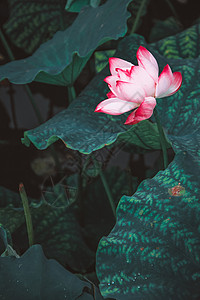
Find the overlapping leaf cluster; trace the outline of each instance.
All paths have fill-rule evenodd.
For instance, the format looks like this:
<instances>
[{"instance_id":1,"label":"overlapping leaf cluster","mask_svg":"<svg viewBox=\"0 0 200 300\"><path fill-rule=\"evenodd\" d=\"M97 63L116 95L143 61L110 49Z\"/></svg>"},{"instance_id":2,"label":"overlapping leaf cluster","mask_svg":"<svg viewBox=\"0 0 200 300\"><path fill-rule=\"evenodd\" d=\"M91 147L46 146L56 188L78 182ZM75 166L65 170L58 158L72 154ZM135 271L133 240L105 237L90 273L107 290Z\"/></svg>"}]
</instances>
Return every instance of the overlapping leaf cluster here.
<instances>
[{"instance_id":1,"label":"overlapping leaf cluster","mask_svg":"<svg viewBox=\"0 0 200 300\"><path fill-rule=\"evenodd\" d=\"M200 293L199 282L200 278L199 197L200 182L197 177L200 172L200 120L199 116L200 106L200 73L199 69L200 59L199 54L200 26L198 24L181 33L148 45L142 37L136 34L128 37L120 42L116 56L136 63L135 54L140 45L147 47L157 59L161 68L168 64L172 67L173 71L180 71L183 76L183 86L174 96L158 100L157 106L162 124L169 142L168 146L172 146L176 154L174 160L167 169L158 173L154 178L144 181L132 197L122 196L117 211L117 222L111 233L100 241L97 253L97 274L100 281L101 294L105 297L112 297L119 300L144 299L198 299ZM116 142L136 145L146 149L159 149L160 145L157 127L154 122L154 118L142 122L132 127L124 126L126 115L114 116L93 113L96 105L105 98L107 88L102 79L109 73L107 68L97 75L70 107L38 127L25 133L23 142L28 146L31 142L39 149L44 149L60 138L68 147L87 154ZM92 238L95 233L92 229L94 222L91 209L93 205L106 211L110 208L102 205L100 195L87 198L86 212L85 233L76 219L80 212L76 205L54 209L53 206L43 205L31 209L38 212L32 214L37 240L46 247L49 256L54 256L66 265L76 271L79 267L83 273L94 263L94 250L98 237L89 247L85 241ZM56 51L56 44L60 45L66 32L56 34L53 39L39 48L37 54L26 60L12 63L0 68L0 78L9 78L11 82L26 83L34 80L63 85L72 84L94 49L106 40L106 32L102 29L103 35L99 34L98 39L91 35L84 49L82 42L78 43L81 49L73 48L66 50L68 62L62 52ZM5 200L5 207L1 209L3 225L11 231L20 230L24 225L21 209L13 208L13 199L10 206ZM67 32L72 35L77 31L77 26L92 18L88 7ZM111 6L104 6L111 9L116 5L116 11L121 14L124 21L127 17L126 7L130 1L120 1L124 14L118 6L119 2L110 0ZM118 35L112 26L108 38L115 38L125 34L126 26L120 26ZM35 56L45 52L46 65L41 68L41 59ZM108 176L111 186L118 188L116 177ZM173 187L184 189L182 194L173 194ZM46 55L45 49L53 44L55 48ZM98 227L99 237L108 232ZM96 11L95 19L100 12L105 13L101 6ZM106 17L111 25L110 11L108 8ZM98 27L103 28L105 24L96 23ZM86 30L82 37L85 43ZM90 185L91 195L95 194ZM8 216L15 222L9 222ZM117 179L121 178L116 171ZM94 46L89 43L94 40ZM73 257L75 251L77 256Z\"/></svg>"},{"instance_id":2,"label":"overlapping leaf cluster","mask_svg":"<svg viewBox=\"0 0 200 300\"><path fill-rule=\"evenodd\" d=\"M200 80L198 51L190 53L193 48L198 49L199 37L199 24L184 32L151 45L147 45L142 37L135 35L125 39L121 42L116 56L120 57L133 62L136 51L141 44L148 48L156 57L161 67L169 63L174 71L180 71L183 76L183 84L179 92L170 97L158 100L157 106L163 126L176 154L176 158L167 170L159 173L154 179L144 182L133 197L123 197L118 208L118 222L111 234L100 242L97 258L97 269L103 295L115 297L119 299L130 299L134 296L141 297L145 296L170 298L176 295L181 299L191 296L195 299L199 292L198 278L199 262L198 252L200 245L198 235L199 222L197 213L199 202L198 193L199 183L197 175L199 171L199 114ZM108 71L103 71L80 96L71 106L68 111L63 112L38 128L26 133L25 139L29 138L39 149L45 148L51 141L51 136L62 138L68 146L81 152L88 153L115 141L118 135L128 130L122 124L125 116L116 117L103 115L95 115L92 108L105 96L105 90L102 91L102 80ZM170 197L169 189L179 184L185 188L185 194L179 197ZM140 140L148 139L144 130L144 135L141 131ZM70 134L63 131L66 123ZM75 136L81 137L77 143ZM137 133L137 125L134 129ZM132 138L134 144L134 132ZM138 127L143 126L141 122ZM54 124L59 124L57 128Z\"/></svg>"}]
</instances>

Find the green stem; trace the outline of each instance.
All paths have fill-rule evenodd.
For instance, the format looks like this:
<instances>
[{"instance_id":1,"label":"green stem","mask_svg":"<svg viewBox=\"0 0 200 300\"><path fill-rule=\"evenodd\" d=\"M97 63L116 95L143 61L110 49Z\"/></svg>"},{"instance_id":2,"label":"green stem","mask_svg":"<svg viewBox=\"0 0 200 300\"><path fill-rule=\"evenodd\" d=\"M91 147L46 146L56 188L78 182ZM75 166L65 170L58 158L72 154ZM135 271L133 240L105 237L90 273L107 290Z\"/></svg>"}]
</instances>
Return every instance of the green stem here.
<instances>
[{"instance_id":1,"label":"green stem","mask_svg":"<svg viewBox=\"0 0 200 300\"><path fill-rule=\"evenodd\" d=\"M101 169L101 168L98 167L98 163L92 155L91 155L93 162L96 168L97 167L99 170L99 174L104 187L106 193L111 206L114 217L116 220L116 209L115 204L113 199L112 194L106 179Z\"/></svg>"},{"instance_id":2,"label":"green stem","mask_svg":"<svg viewBox=\"0 0 200 300\"><path fill-rule=\"evenodd\" d=\"M34 236L33 231L32 220L27 196L23 183L20 183L19 186L19 190L23 205L25 217L27 229L29 244L29 246L32 246L34 243Z\"/></svg>"},{"instance_id":3,"label":"green stem","mask_svg":"<svg viewBox=\"0 0 200 300\"><path fill-rule=\"evenodd\" d=\"M109 202L113 212L113 214L116 220L116 210L114 202L111 191L110 190L109 186L103 173L101 169L98 165L98 163L91 153L87 158L83 167L82 173L84 176L84 173L91 158L93 162L95 167L99 170L99 175L103 184L105 191L109 200Z\"/></svg>"},{"instance_id":4,"label":"green stem","mask_svg":"<svg viewBox=\"0 0 200 300\"><path fill-rule=\"evenodd\" d=\"M1 30L0 28L0 38L4 46L11 61L15 60L15 59L11 50L6 40L2 31Z\"/></svg>"},{"instance_id":5,"label":"green stem","mask_svg":"<svg viewBox=\"0 0 200 300\"><path fill-rule=\"evenodd\" d=\"M134 23L130 34L136 33L135 32L137 28L138 24L138 23L142 13L144 6L147 1L148 0L142 0L137 14L135 20L135 22Z\"/></svg>"},{"instance_id":6,"label":"green stem","mask_svg":"<svg viewBox=\"0 0 200 300\"><path fill-rule=\"evenodd\" d=\"M164 168L165 169L167 168L168 164L167 147L166 148L167 143L163 129L159 119L158 113L156 108L154 108L154 115L158 128L160 139L161 146L163 154Z\"/></svg>"},{"instance_id":7,"label":"green stem","mask_svg":"<svg viewBox=\"0 0 200 300\"><path fill-rule=\"evenodd\" d=\"M15 108L15 104L13 94L14 96L14 90L12 85L9 85L9 89L7 93L8 93L10 97L10 101L11 109L12 117L15 131L16 130L18 129L16 115Z\"/></svg>"},{"instance_id":8,"label":"green stem","mask_svg":"<svg viewBox=\"0 0 200 300\"><path fill-rule=\"evenodd\" d=\"M34 110L36 116L38 120L38 121L40 124L43 123L43 119L37 106L32 93L28 85L26 84L25 83L24 87L27 94Z\"/></svg>"},{"instance_id":9,"label":"green stem","mask_svg":"<svg viewBox=\"0 0 200 300\"><path fill-rule=\"evenodd\" d=\"M67 87L68 91L68 99L70 105L72 102L76 97L76 93L75 89L73 85Z\"/></svg>"}]
</instances>

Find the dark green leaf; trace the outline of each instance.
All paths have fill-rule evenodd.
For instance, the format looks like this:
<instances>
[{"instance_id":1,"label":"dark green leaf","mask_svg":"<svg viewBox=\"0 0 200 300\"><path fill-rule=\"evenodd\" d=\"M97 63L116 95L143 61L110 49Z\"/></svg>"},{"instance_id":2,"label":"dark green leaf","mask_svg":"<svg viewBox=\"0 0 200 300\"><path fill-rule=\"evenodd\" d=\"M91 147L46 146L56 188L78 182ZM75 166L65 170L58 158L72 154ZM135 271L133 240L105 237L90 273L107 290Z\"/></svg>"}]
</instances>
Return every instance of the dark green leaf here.
<instances>
[{"instance_id":1,"label":"dark green leaf","mask_svg":"<svg viewBox=\"0 0 200 300\"><path fill-rule=\"evenodd\" d=\"M41 246L35 245L30 248L21 258L10 258L12 257L4 258L0 257L0 298L8 300L15 299L24 299L28 300L34 299L41 300L46 299L51 300L60 300L67 299L71 300L82 299L90 299L90 295L84 289L91 290L91 284L81 280L73 274L69 272L60 265L54 260L48 260L44 255ZM84 298L83 295L88 296L88 298Z\"/></svg>"},{"instance_id":2,"label":"dark green leaf","mask_svg":"<svg viewBox=\"0 0 200 300\"><path fill-rule=\"evenodd\" d=\"M125 35L127 29L126 22L129 15L127 11L127 6L130 0L120 0L116 2L115 0L109 0L103 5L97 8L87 7L84 8L70 27L64 31L57 32L52 39L40 46L39 48L32 56L25 59L12 62L0 67L0 80L7 78L13 83L20 84L28 83L34 80L51 84L64 85L64 86L72 84L80 73L93 52L98 46L111 39L117 39Z\"/></svg>"},{"instance_id":3,"label":"dark green leaf","mask_svg":"<svg viewBox=\"0 0 200 300\"><path fill-rule=\"evenodd\" d=\"M107 50L103 51L96 51L94 55L95 55L95 64L96 72L98 73L104 69L107 64L108 66L108 63L109 57L113 57L115 52L117 51L114 50Z\"/></svg>"},{"instance_id":4,"label":"dark green leaf","mask_svg":"<svg viewBox=\"0 0 200 300\"><path fill-rule=\"evenodd\" d=\"M130 130L123 134L119 135L118 142L118 143L131 146L131 145L135 145L140 147L144 149L152 150L155 149L159 149L161 148L159 134L157 124L149 122L150 121L145 121L137 126L132 126ZM168 141L167 147L170 149L171 145L170 141L169 141L166 136L166 140Z\"/></svg>"},{"instance_id":5,"label":"dark green leaf","mask_svg":"<svg viewBox=\"0 0 200 300\"><path fill-rule=\"evenodd\" d=\"M21 202L20 197L19 195L8 190L2 187L0 187L0 205L1 203L0 212L0 222L4 227L10 231L11 234L17 228L19 228L24 222L24 214L22 209L18 209L19 206L22 206ZM13 204L15 205L15 209L13 209Z\"/></svg>"},{"instance_id":6,"label":"dark green leaf","mask_svg":"<svg viewBox=\"0 0 200 300\"><path fill-rule=\"evenodd\" d=\"M8 245L7 234L7 233L3 226L0 224L0 254L5 251Z\"/></svg>"},{"instance_id":7,"label":"dark green leaf","mask_svg":"<svg viewBox=\"0 0 200 300\"><path fill-rule=\"evenodd\" d=\"M12 244L12 240L9 232L0 224L0 256L2 257L11 256L15 256L13 257L19 258L19 256L16 252L12 247L10 244Z\"/></svg>"},{"instance_id":8,"label":"dark green leaf","mask_svg":"<svg viewBox=\"0 0 200 300\"><path fill-rule=\"evenodd\" d=\"M48 205L44 205L39 209L32 210L33 224L35 229L34 231L36 238L37 242L43 245L44 250L47 256L51 258L55 258L61 263L68 266L72 269L77 272L86 272L94 263L95 257L95 253L90 250L85 242L84 237L83 231L79 223L78 217L79 211L76 205L67 209L65 207L61 208Z\"/></svg>"},{"instance_id":9,"label":"dark green leaf","mask_svg":"<svg viewBox=\"0 0 200 300\"><path fill-rule=\"evenodd\" d=\"M70 12L80 12L81 9L85 6L89 6L96 7L100 4L100 0L67 0L66 7L65 5L65 10L69 11Z\"/></svg>"},{"instance_id":10,"label":"dark green leaf","mask_svg":"<svg viewBox=\"0 0 200 300\"><path fill-rule=\"evenodd\" d=\"M198 57L200 53L199 42L199 36L200 24L197 24L180 33L174 36L170 36L153 44L158 52L162 55L163 55L168 59L182 59L180 58L187 59L191 59L196 58Z\"/></svg>"},{"instance_id":11,"label":"dark green leaf","mask_svg":"<svg viewBox=\"0 0 200 300\"><path fill-rule=\"evenodd\" d=\"M40 1L12 0L8 0L10 16L7 22L4 26L6 32L9 37L14 44L28 53L33 53L40 45L48 40L59 30L63 30L69 26L73 21L75 19L76 15L65 12L64 7L66 2L62 0L46 0Z\"/></svg>"},{"instance_id":12,"label":"dark green leaf","mask_svg":"<svg viewBox=\"0 0 200 300\"><path fill-rule=\"evenodd\" d=\"M171 36L176 34L181 31L182 31L182 27L180 23L173 17L170 17L165 20L156 20L154 21L154 25L151 30L149 38L149 41L152 42L158 41L168 36Z\"/></svg>"},{"instance_id":13,"label":"dark green leaf","mask_svg":"<svg viewBox=\"0 0 200 300\"><path fill-rule=\"evenodd\" d=\"M199 196L200 183L198 177L200 172L199 163L199 156L194 155L200 145L200 138L193 133L193 138L186 137L185 140L189 145L187 153L183 142L179 143L177 137L176 158L165 171L159 172L153 179L144 181L139 187L136 193L131 197L122 197L119 204L117 212L117 223L113 230L108 237L101 239L97 254L97 271L98 277L101 283L100 287L103 297L108 296L116 298L120 300L133 299L198 299L200 292L199 280L200 276L200 254ZM178 196L178 192L172 196L171 191L175 186L177 190L181 187L185 188L183 195Z\"/></svg>"}]
</instances>

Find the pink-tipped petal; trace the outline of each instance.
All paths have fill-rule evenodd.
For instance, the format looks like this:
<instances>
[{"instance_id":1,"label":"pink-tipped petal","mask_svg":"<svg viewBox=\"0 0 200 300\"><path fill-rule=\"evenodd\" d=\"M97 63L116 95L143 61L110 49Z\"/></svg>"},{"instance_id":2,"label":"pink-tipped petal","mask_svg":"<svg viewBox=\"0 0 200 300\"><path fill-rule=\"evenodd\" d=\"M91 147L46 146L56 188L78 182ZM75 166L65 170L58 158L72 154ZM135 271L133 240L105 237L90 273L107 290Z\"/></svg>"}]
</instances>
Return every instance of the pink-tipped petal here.
<instances>
[{"instance_id":1,"label":"pink-tipped petal","mask_svg":"<svg viewBox=\"0 0 200 300\"><path fill-rule=\"evenodd\" d=\"M173 76L172 82L169 88L166 92L166 94L162 97L170 96L177 92L181 86L182 82L182 76L180 72L175 72L174 71Z\"/></svg>"},{"instance_id":2,"label":"pink-tipped petal","mask_svg":"<svg viewBox=\"0 0 200 300\"><path fill-rule=\"evenodd\" d=\"M140 104L144 99L146 95L145 96L145 92L142 86L141 85L137 85L133 83L121 81L117 81L117 85L116 86L117 90L117 94L119 98L124 100L129 101Z\"/></svg>"},{"instance_id":3,"label":"pink-tipped petal","mask_svg":"<svg viewBox=\"0 0 200 300\"><path fill-rule=\"evenodd\" d=\"M173 81L173 74L169 65L166 65L163 70L158 79L158 83L156 88L156 92L155 94L156 98L158 98L165 97L168 93L168 91Z\"/></svg>"},{"instance_id":4,"label":"pink-tipped petal","mask_svg":"<svg viewBox=\"0 0 200 300\"><path fill-rule=\"evenodd\" d=\"M130 125L136 124L139 123L139 122L149 118L152 116L154 107L156 106L156 101L154 97L146 97L145 99L138 108L139 109L134 110L128 117L125 123L125 124Z\"/></svg>"},{"instance_id":5,"label":"pink-tipped petal","mask_svg":"<svg viewBox=\"0 0 200 300\"><path fill-rule=\"evenodd\" d=\"M132 77L131 76L131 69L124 70L119 68L116 68L119 80L118 78L118 80L127 82L131 82Z\"/></svg>"},{"instance_id":6,"label":"pink-tipped petal","mask_svg":"<svg viewBox=\"0 0 200 300\"><path fill-rule=\"evenodd\" d=\"M116 96L117 91L116 86L116 81L119 80L118 76L114 76L110 75L112 76L107 76L104 80L108 85L111 91L115 96L116 98L117 94Z\"/></svg>"},{"instance_id":7,"label":"pink-tipped petal","mask_svg":"<svg viewBox=\"0 0 200 300\"><path fill-rule=\"evenodd\" d=\"M123 69L127 70L125 69L130 69L133 65L133 64L124 60L119 58L118 58L113 57L109 58L109 61L110 71L112 75L117 75L116 67L117 68Z\"/></svg>"},{"instance_id":8,"label":"pink-tipped petal","mask_svg":"<svg viewBox=\"0 0 200 300\"><path fill-rule=\"evenodd\" d=\"M145 92L145 96L147 97L156 95L155 94L155 92L156 84L152 77L148 74L144 68L139 66L133 66L131 69L131 82L135 84L137 87L141 86Z\"/></svg>"},{"instance_id":9,"label":"pink-tipped petal","mask_svg":"<svg viewBox=\"0 0 200 300\"><path fill-rule=\"evenodd\" d=\"M138 61L138 65L143 67L147 72L153 79L157 84L159 70L157 62L153 55L145 48L142 46L140 46L137 52L136 56Z\"/></svg>"},{"instance_id":10,"label":"pink-tipped petal","mask_svg":"<svg viewBox=\"0 0 200 300\"><path fill-rule=\"evenodd\" d=\"M116 76L114 76L110 75L112 76L108 76L103 80L109 85L116 85L116 81L120 79Z\"/></svg>"},{"instance_id":11,"label":"pink-tipped petal","mask_svg":"<svg viewBox=\"0 0 200 300\"><path fill-rule=\"evenodd\" d=\"M116 98L109 98L111 99L107 99L99 103L95 110L95 112L101 112L112 115L119 115L138 107L138 104L126 101Z\"/></svg>"},{"instance_id":12,"label":"pink-tipped petal","mask_svg":"<svg viewBox=\"0 0 200 300\"><path fill-rule=\"evenodd\" d=\"M114 95L111 91L107 93L107 97L110 98L115 98L116 97L115 94Z\"/></svg>"}]
</instances>

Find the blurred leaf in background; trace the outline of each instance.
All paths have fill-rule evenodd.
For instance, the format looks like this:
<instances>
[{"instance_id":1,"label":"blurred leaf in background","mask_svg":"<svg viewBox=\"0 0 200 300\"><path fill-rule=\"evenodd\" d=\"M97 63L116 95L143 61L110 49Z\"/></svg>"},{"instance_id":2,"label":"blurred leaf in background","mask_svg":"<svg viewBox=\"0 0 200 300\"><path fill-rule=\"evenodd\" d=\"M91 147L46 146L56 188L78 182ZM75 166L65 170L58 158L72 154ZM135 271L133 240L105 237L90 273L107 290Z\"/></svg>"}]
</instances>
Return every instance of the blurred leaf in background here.
<instances>
[{"instance_id":1,"label":"blurred leaf in background","mask_svg":"<svg viewBox=\"0 0 200 300\"><path fill-rule=\"evenodd\" d=\"M12 62L0 67L0 80L8 78L10 82L18 84L23 84L31 82L34 80L41 82L65 86L68 85L72 85L90 57L95 49L100 45L109 40L118 38L124 36L127 30L126 21L130 15L127 11L128 3L132 0L120 0L116 2L115 0L109 0L103 5L97 8L85 7L78 16L72 25L64 31L57 32L52 39L40 46L38 50L31 56L25 59Z\"/></svg>"},{"instance_id":2,"label":"blurred leaf in background","mask_svg":"<svg viewBox=\"0 0 200 300\"><path fill-rule=\"evenodd\" d=\"M8 21L4 24L4 28L9 38L17 47L22 48L26 52L31 54L43 43L49 40L59 30L63 30L70 26L76 18L76 14L72 14L68 13L64 10L65 5L65 1L61 0L51 1L53 0L45 0L41 2L33 1L28 1L8 0L9 10L9 17Z\"/></svg>"},{"instance_id":3,"label":"blurred leaf in background","mask_svg":"<svg viewBox=\"0 0 200 300\"><path fill-rule=\"evenodd\" d=\"M79 273L83 273L94 268L95 258L95 252L99 241L102 236L109 233L115 222L103 185L97 173L96 178L92 177L87 173L85 173L90 182L83 188L81 199L79 199L78 189L77 174L71 176L53 186L44 185L42 189L42 196L40 200L29 199L32 217L35 240L35 242L42 245L45 253L48 257L56 259L69 269ZM18 194L1 187L0 190L0 201L1 205L0 214L0 222L13 235L15 242L15 248L23 250L27 249L27 234L23 209L21 201ZM105 176L109 185L112 186L112 191L116 207L120 198L124 193L129 195L136 189L137 183L137 179L116 167L112 167L105 171Z\"/></svg>"},{"instance_id":4,"label":"blurred leaf in background","mask_svg":"<svg viewBox=\"0 0 200 300\"><path fill-rule=\"evenodd\" d=\"M155 42L160 40L168 36L171 36L176 34L182 31L183 30L183 26L173 17L170 17L164 20L154 20L154 24L152 28L150 33L149 40L151 42Z\"/></svg>"}]
</instances>

